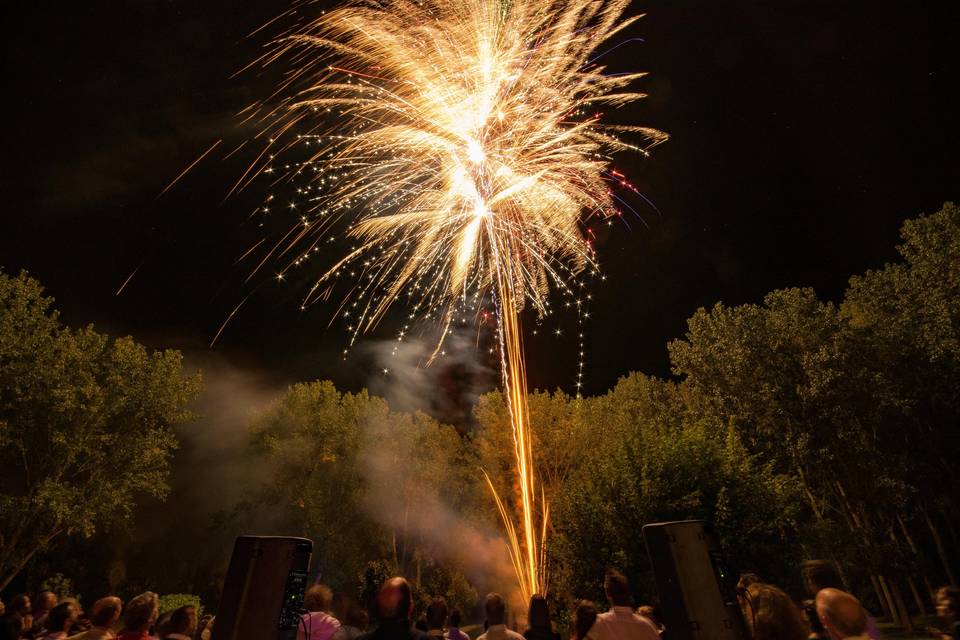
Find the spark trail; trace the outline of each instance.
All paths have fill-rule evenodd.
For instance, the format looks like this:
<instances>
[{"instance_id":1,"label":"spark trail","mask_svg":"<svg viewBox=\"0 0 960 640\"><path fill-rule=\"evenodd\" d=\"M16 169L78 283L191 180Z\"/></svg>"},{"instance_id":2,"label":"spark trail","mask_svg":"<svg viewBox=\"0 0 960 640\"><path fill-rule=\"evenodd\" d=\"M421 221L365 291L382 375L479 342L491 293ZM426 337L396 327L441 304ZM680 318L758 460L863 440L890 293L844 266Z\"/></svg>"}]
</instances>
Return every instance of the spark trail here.
<instances>
[{"instance_id":1,"label":"spark trail","mask_svg":"<svg viewBox=\"0 0 960 640\"><path fill-rule=\"evenodd\" d=\"M569 292L578 273L596 267L594 252L583 232L589 218L620 215L612 189L632 186L611 168L612 154L623 150L643 153L667 136L646 127L604 125L599 108L614 108L644 96L627 88L643 73L608 74L594 56L601 46L641 16L621 19L629 0L557 0L545 3L502 0L384 0L352 3L297 24L280 36L254 66L283 62L289 67L275 94L245 110L244 119L260 124L267 148L234 188L242 188L259 175L277 176L274 184L307 178L297 225L263 255L260 268L270 260L281 260L281 274L314 256L341 222L356 245L316 280L302 304L329 297L336 282L352 271L357 283L339 312L350 321L351 340L374 327L393 304L405 297L412 322L438 321L442 330L435 356L454 319L479 310L479 301L491 299L496 312L503 381L510 412L519 495L517 524L509 506L493 491L507 534L511 556L523 598L546 590L544 546L549 510L537 487L528 410L521 313L528 305L541 315L548 314L550 290ZM282 165L279 159L293 148L308 150L308 161ZM261 210L267 213L274 197L270 195Z\"/></svg>"}]
</instances>

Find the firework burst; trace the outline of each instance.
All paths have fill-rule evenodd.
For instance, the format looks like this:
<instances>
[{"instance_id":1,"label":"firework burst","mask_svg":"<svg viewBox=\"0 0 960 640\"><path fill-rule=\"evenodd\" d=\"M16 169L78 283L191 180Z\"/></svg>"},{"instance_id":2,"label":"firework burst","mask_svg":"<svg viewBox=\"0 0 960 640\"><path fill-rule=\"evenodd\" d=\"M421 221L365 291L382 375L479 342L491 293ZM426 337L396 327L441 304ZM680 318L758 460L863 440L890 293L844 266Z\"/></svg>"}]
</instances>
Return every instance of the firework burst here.
<instances>
[{"instance_id":1,"label":"firework burst","mask_svg":"<svg viewBox=\"0 0 960 640\"><path fill-rule=\"evenodd\" d=\"M267 148L234 188L242 188L258 175L276 173L276 182L308 176L298 224L266 252L260 264L279 259L286 270L313 256L342 220L355 245L313 284L303 304L328 297L343 273L353 271L358 280L339 313L350 316L352 338L374 327L396 300L406 298L412 321L433 320L441 325L438 353L452 320L490 299L496 311L503 380L510 412L520 493L518 523L494 491L523 597L547 590L543 552L548 510L536 486L529 423L520 312L528 306L546 315L552 288L567 291L579 271L595 267L593 251L583 232L585 219L619 214L612 188L629 184L610 169L611 153L622 151L645 153L666 136L647 127L603 125L600 110L643 97L626 89L643 73L606 74L598 59L602 46L638 18L621 19L629 0L556 0L548 3L483 0L388 0L348 4L309 22L301 22L276 40L256 65L285 61L289 69L274 96L247 109L246 118L261 123ZM309 149L308 161L281 166L279 154L294 147Z\"/></svg>"}]
</instances>

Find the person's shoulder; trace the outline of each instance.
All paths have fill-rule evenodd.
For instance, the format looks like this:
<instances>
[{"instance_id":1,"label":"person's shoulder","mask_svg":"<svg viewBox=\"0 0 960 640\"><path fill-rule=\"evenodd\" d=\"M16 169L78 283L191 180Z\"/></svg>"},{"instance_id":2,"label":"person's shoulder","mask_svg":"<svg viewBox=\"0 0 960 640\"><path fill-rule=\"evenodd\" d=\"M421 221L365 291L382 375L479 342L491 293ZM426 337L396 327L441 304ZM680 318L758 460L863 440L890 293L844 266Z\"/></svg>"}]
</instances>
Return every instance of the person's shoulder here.
<instances>
[{"instance_id":1,"label":"person's shoulder","mask_svg":"<svg viewBox=\"0 0 960 640\"><path fill-rule=\"evenodd\" d=\"M323 623L332 627L335 629L339 629L342 625L340 621L335 617L329 613L323 612L321 619Z\"/></svg>"},{"instance_id":2,"label":"person's shoulder","mask_svg":"<svg viewBox=\"0 0 960 640\"><path fill-rule=\"evenodd\" d=\"M649 618L635 613L633 617L636 623L645 629L643 635L652 638L659 638L660 634L655 625Z\"/></svg>"},{"instance_id":3,"label":"person's shoulder","mask_svg":"<svg viewBox=\"0 0 960 640\"><path fill-rule=\"evenodd\" d=\"M613 611L608 611L598 614L590 631L589 635L593 634L592 637L596 637L594 631L605 627L614 617Z\"/></svg>"},{"instance_id":4,"label":"person's shoulder","mask_svg":"<svg viewBox=\"0 0 960 640\"><path fill-rule=\"evenodd\" d=\"M507 637L516 640L526 640L524 636L517 632L510 629L505 629Z\"/></svg>"},{"instance_id":5,"label":"person's shoulder","mask_svg":"<svg viewBox=\"0 0 960 640\"><path fill-rule=\"evenodd\" d=\"M632 617L634 621L645 626L648 626L655 629L656 626L653 621L649 618L639 613L634 612Z\"/></svg>"}]
</instances>

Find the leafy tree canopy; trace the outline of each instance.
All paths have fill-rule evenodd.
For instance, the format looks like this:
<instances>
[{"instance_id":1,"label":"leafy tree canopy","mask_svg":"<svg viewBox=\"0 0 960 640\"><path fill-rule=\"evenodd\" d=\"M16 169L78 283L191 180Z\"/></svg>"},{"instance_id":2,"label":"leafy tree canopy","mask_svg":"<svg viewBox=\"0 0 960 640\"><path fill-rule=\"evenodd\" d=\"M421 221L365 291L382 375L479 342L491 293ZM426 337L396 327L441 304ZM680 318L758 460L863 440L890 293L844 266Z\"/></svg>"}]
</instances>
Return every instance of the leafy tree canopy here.
<instances>
[{"instance_id":1,"label":"leafy tree canopy","mask_svg":"<svg viewBox=\"0 0 960 640\"><path fill-rule=\"evenodd\" d=\"M172 426L193 419L187 407L201 388L199 375L185 376L179 351L151 352L128 337L113 340L89 327L74 329L63 326L39 283L24 273L14 277L0 272L0 484L5 488L0 495L0 589L7 584L34 554L60 535L88 535L130 516L138 495L164 496L168 488L167 479L170 457L178 445Z\"/></svg>"}]
</instances>

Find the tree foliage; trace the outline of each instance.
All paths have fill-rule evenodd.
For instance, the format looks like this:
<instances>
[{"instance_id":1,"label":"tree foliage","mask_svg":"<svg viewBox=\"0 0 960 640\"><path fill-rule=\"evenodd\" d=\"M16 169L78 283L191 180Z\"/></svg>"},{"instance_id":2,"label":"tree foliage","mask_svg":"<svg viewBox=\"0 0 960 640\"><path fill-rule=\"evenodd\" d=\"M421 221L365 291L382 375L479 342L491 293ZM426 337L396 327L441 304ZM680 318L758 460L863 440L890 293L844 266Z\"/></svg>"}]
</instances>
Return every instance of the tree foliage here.
<instances>
[{"instance_id":1,"label":"tree foliage","mask_svg":"<svg viewBox=\"0 0 960 640\"><path fill-rule=\"evenodd\" d=\"M203 607L199 596L181 593L167 594L159 596L159 613L161 616L165 614L170 614L181 607L186 606L195 606L198 616L203 614Z\"/></svg>"},{"instance_id":2,"label":"tree foliage","mask_svg":"<svg viewBox=\"0 0 960 640\"><path fill-rule=\"evenodd\" d=\"M774 290L761 303L700 309L690 318L686 335L668 345L676 382L631 373L604 396L577 399L560 392L532 392L529 407L539 487L550 506L549 544L551 585L557 593L600 599L600 577L609 565L619 566L634 578L638 591L652 597L652 578L640 529L647 523L694 518L713 522L733 565L756 570L779 583L797 586L800 559L821 556L838 561L851 586L863 594L874 575L918 576L921 570L944 579L952 561L947 550L933 557L939 527L956 528L956 477L958 396L957 341L960 292L960 227L957 208L947 204L942 212L905 223L901 251L905 261L851 280L851 287L841 305L823 301L809 288ZM296 496L305 529L338 550L329 567L345 562L354 576L363 574L364 561L373 558L413 575L447 557L432 538L409 529L410 514L429 513L439 501L482 528L498 527L497 516L477 469L486 469L508 508L517 509L512 438L505 400L500 392L485 393L474 408L475 430L464 439L425 416L395 413L381 400L362 394L339 394L329 382L295 386L258 426L259 442L284 459L275 497ZM333 510L340 514L335 523L325 516Z\"/></svg>"},{"instance_id":3,"label":"tree foliage","mask_svg":"<svg viewBox=\"0 0 960 640\"><path fill-rule=\"evenodd\" d=\"M177 444L172 425L192 419L186 405L199 393L200 376L184 377L180 353L173 351L151 352L128 337L113 340L89 327L74 329L63 326L38 282L22 273L15 278L0 272L0 486L0 588L7 584L34 554L60 535L89 535L131 515L137 495L164 496L170 458Z\"/></svg>"},{"instance_id":4,"label":"tree foliage","mask_svg":"<svg viewBox=\"0 0 960 640\"><path fill-rule=\"evenodd\" d=\"M547 463L540 466L553 509L549 540L552 587L559 593L602 600L601 579L606 568L616 565L633 577L637 590L648 598L655 595L641 529L646 524L670 520L703 519L716 523L735 559L753 562L771 561L791 529L799 500L793 480L758 463L743 447L734 431L701 419L685 409L682 390L676 384L631 373L604 397L577 399L561 394L535 394L530 400L531 420L540 455ZM482 402L478 410L479 424L500 432L502 426L485 424L486 410ZM563 473L542 472L553 465L563 469Z\"/></svg>"},{"instance_id":5,"label":"tree foliage","mask_svg":"<svg viewBox=\"0 0 960 640\"><path fill-rule=\"evenodd\" d=\"M330 381L296 384L253 422L253 446L274 461L273 472L260 496L260 503L274 505L288 531L315 540L314 566L322 580L362 595L364 587L362 576L371 571L379 577L385 567L410 577L417 589L445 595L457 606L468 607L476 594L464 588L463 578L437 559L450 557L441 538L447 510L459 507L473 496L472 487L477 486L476 467L456 430L420 413L392 412L384 400L362 393L340 393Z\"/></svg>"},{"instance_id":6,"label":"tree foliage","mask_svg":"<svg viewBox=\"0 0 960 640\"><path fill-rule=\"evenodd\" d=\"M955 462L960 454L960 209L948 202L940 212L904 223L899 261L853 278L842 301L823 301L808 287L772 291L759 303L696 310L684 336L667 345L675 378L667 381L633 372L602 396L583 398L537 390L528 397L538 485L550 505L549 568L553 596L600 598L602 574L611 564L625 570L644 599L655 594L641 530L646 523L699 518L713 522L731 563L786 586L796 586L800 559L824 556L837 562L851 588L872 604L903 609L899 588L906 586L920 609L931 585L956 579L960 483ZM332 586L369 598L385 576L400 572L412 580L419 601L438 594L466 612L474 606L483 578L511 579L498 516L480 470L485 469L509 509L517 506L510 417L500 392L485 393L474 407L474 428L464 435L422 413L399 413L365 391L344 394L330 382L296 384L251 423L251 454L271 464L246 512L245 532L301 534L315 540L314 569ZM151 353L127 339L112 341L90 329L64 329L34 280L1 276L0 283L0 521L0 575L61 532L87 533L127 514L137 493L162 494L174 440L169 426L189 417L184 405L196 391L197 380L184 377L176 352Z\"/></svg>"},{"instance_id":7,"label":"tree foliage","mask_svg":"<svg viewBox=\"0 0 960 640\"><path fill-rule=\"evenodd\" d=\"M960 326L960 210L949 202L939 213L907 221L902 230L901 261L853 279L840 307L820 301L809 288L770 292L761 305L699 309L689 321L686 337L669 345L674 371L691 391L696 406L703 414L732 425L751 452L780 472L795 476L802 486L808 510L798 529L798 541L810 555L824 555L837 560L853 585L865 588L871 575L900 574L920 599L914 578L922 566L938 580L951 579L951 561L941 544L940 525L956 531L960 486L957 475L960 362L957 349ZM923 549L938 548L938 563Z\"/></svg>"},{"instance_id":8,"label":"tree foliage","mask_svg":"<svg viewBox=\"0 0 960 640\"><path fill-rule=\"evenodd\" d=\"M882 454L922 486L926 493L960 493L960 482L956 462L960 447L960 387L957 380L960 369L960 208L948 202L940 212L905 222L901 234L904 242L898 248L905 260L852 279L842 309L852 331L857 335L863 356L877 371L878 386L884 391L885 420L878 425L882 435L879 442Z\"/></svg>"}]
</instances>

